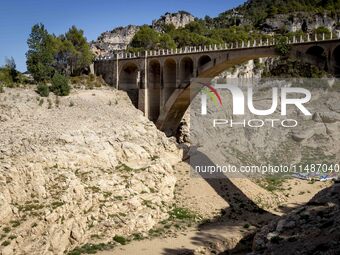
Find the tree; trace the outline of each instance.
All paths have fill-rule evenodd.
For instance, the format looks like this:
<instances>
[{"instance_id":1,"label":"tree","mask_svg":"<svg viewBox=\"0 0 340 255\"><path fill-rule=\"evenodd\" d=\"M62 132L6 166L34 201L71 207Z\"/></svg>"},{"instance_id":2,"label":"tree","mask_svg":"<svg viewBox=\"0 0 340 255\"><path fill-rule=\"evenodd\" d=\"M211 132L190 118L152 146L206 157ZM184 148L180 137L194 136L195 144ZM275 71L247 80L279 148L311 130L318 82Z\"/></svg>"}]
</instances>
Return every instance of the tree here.
<instances>
[{"instance_id":1,"label":"tree","mask_svg":"<svg viewBox=\"0 0 340 255\"><path fill-rule=\"evenodd\" d=\"M74 26L73 25L65 35L63 39L64 43L64 50L67 49L68 61L71 71L71 75L79 75L83 69L89 66L93 59L93 56L91 52L89 44L87 43L87 39L85 38L83 30L79 29Z\"/></svg>"},{"instance_id":2,"label":"tree","mask_svg":"<svg viewBox=\"0 0 340 255\"><path fill-rule=\"evenodd\" d=\"M5 65L4 69L8 71L7 72L11 80L11 83L15 83L19 81L19 73L16 69L16 65L15 61L13 57L9 58L5 58Z\"/></svg>"},{"instance_id":3,"label":"tree","mask_svg":"<svg viewBox=\"0 0 340 255\"><path fill-rule=\"evenodd\" d=\"M140 28L140 29L135 35L132 40L130 45L132 46L130 47L138 48L142 49L147 50L155 49L157 45L159 42L159 34L154 30L148 26L146 25L145 25Z\"/></svg>"},{"instance_id":4,"label":"tree","mask_svg":"<svg viewBox=\"0 0 340 255\"><path fill-rule=\"evenodd\" d=\"M291 47L287 42L287 37L282 37L282 36L277 39L276 47L275 45L275 47L277 51L278 51L280 55L284 56L288 54L291 48Z\"/></svg>"},{"instance_id":5,"label":"tree","mask_svg":"<svg viewBox=\"0 0 340 255\"><path fill-rule=\"evenodd\" d=\"M43 24L37 24L32 27L32 31L27 41L29 49L26 55L27 57L27 68L37 82L43 82L52 78L56 71L65 75L79 75L86 68L90 65L93 59L89 44L84 36L84 31L73 26L71 27L68 32L60 36L50 35Z\"/></svg>"},{"instance_id":6,"label":"tree","mask_svg":"<svg viewBox=\"0 0 340 255\"><path fill-rule=\"evenodd\" d=\"M200 21L194 21L190 22L188 25L187 24L185 28L190 31L190 32L199 34L203 35L206 31L207 30L205 26L204 22Z\"/></svg>"},{"instance_id":7,"label":"tree","mask_svg":"<svg viewBox=\"0 0 340 255\"><path fill-rule=\"evenodd\" d=\"M76 54L76 51L72 43L68 40L67 41L65 37L66 36L62 35L61 36L53 38L54 42L54 46L56 50L54 67L57 71L58 72L65 75L70 75L72 74L70 65L72 56Z\"/></svg>"},{"instance_id":8,"label":"tree","mask_svg":"<svg viewBox=\"0 0 340 255\"><path fill-rule=\"evenodd\" d=\"M16 65L15 61L13 57L9 58L6 57L5 60L5 67L13 70L16 70Z\"/></svg>"},{"instance_id":9,"label":"tree","mask_svg":"<svg viewBox=\"0 0 340 255\"><path fill-rule=\"evenodd\" d=\"M50 79L54 73L53 63L54 61L54 54L52 41L52 37L45 28L43 24L40 23L33 26L32 30L27 42L29 49L26 55L27 60L26 62L28 71L32 74L33 78L37 81L44 81Z\"/></svg>"},{"instance_id":10,"label":"tree","mask_svg":"<svg viewBox=\"0 0 340 255\"><path fill-rule=\"evenodd\" d=\"M176 44L175 42L169 34L162 34L161 36L160 34L159 43L159 47L163 49L172 49L176 48Z\"/></svg>"}]
</instances>

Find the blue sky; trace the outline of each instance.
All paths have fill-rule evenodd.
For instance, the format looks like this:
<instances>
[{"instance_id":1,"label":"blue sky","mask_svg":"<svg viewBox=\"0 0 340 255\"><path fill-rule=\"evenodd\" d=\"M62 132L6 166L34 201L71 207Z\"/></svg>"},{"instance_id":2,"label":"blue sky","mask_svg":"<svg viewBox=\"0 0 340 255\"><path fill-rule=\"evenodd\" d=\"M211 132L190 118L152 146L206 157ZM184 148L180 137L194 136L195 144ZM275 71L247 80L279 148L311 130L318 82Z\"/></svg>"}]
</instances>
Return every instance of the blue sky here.
<instances>
[{"instance_id":1,"label":"blue sky","mask_svg":"<svg viewBox=\"0 0 340 255\"><path fill-rule=\"evenodd\" d=\"M27 49L26 42L32 26L37 23L42 22L50 33L61 34L67 31L70 26L75 25L79 28L83 29L88 40L94 40L104 31L111 30L115 27L131 24L137 25L150 23L166 12L175 12L179 10L185 10L198 17L203 17L206 15L213 17L226 10L230 9L243 3L245 0L135 0L74 0L5 0L1 3L0 12L0 65L4 64L5 57L9 57L13 56L20 71L26 71L25 56Z\"/></svg>"}]
</instances>

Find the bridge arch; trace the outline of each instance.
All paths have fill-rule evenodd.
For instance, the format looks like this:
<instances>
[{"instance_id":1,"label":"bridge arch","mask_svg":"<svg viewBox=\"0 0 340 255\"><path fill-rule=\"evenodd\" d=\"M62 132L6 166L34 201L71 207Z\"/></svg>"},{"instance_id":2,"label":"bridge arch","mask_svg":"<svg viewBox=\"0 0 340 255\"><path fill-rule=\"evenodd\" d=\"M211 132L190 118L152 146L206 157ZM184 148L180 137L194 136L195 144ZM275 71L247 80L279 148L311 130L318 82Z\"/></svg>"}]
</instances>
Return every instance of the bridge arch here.
<instances>
[{"instance_id":1,"label":"bridge arch","mask_svg":"<svg viewBox=\"0 0 340 255\"><path fill-rule=\"evenodd\" d=\"M155 121L156 121L160 113L160 108L161 86L161 66L159 61L157 60L152 60L149 62L148 75L148 89L149 107L149 116L150 120Z\"/></svg>"},{"instance_id":2,"label":"bridge arch","mask_svg":"<svg viewBox=\"0 0 340 255\"><path fill-rule=\"evenodd\" d=\"M172 58L169 58L165 60L163 70L163 96L164 104L165 104L173 92L176 88L177 76L177 65L176 60Z\"/></svg>"},{"instance_id":3,"label":"bridge arch","mask_svg":"<svg viewBox=\"0 0 340 255\"><path fill-rule=\"evenodd\" d=\"M315 45L317 46L313 46L307 49L306 54L310 55L315 56L321 57L324 56L325 52L325 49L323 47L319 46Z\"/></svg>"},{"instance_id":4,"label":"bridge arch","mask_svg":"<svg viewBox=\"0 0 340 255\"><path fill-rule=\"evenodd\" d=\"M307 49L306 54L309 58L308 60L312 62L313 64L317 66L321 69L326 69L326 65L327 61L326 52L324 48L320 46L316 45Z\"/></svg>"},{"instance_id":5,"label":"bridge arch","mask_svg":"<svg viewBox=\"0 0 340 255\"><path fill-rule=\"evenodd\" d=\"M210 56L208 55L205 55L201 56L198 60L198 69L200 69L205 65L207 64L212 60Z\"/></svg>"},{"instance_id":6,"label":"bridge arch","mask_svg":"<svg viewBox=\"0 0 340 255\"><path fill-rule=\"evenodd\" d=\"M194 64L193 60L189 57L183 57L180 62L180 85L182 84L186 84L190 83L190 81L194 74Z\"/></svg>"},{"instance_id":7,"label":"bridge arch","mask_svg":"<svg viewBox=\"0 0 340 255\"><path fill-rule=\"evenodd\" d=\"M120 83L119 85L119 89L122 90L126 91L131 101L137 109L138 107L138 101L139 93L138 78L139 71L138 66L134 63L130 62L132 63L126 63L122 68L119 75L119 79Z\"/></svg>"}]
</instances>

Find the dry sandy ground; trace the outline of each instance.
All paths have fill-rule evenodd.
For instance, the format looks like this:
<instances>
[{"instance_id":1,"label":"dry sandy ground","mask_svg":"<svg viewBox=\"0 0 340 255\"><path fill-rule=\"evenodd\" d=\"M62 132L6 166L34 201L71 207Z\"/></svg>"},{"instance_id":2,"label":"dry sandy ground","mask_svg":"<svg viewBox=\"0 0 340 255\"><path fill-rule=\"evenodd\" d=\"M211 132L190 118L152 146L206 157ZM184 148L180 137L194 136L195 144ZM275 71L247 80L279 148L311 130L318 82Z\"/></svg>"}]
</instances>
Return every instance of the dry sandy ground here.
<instances>
[{"instance_id":1,"label":"dry sandy ground","mask_svg":"<svg viewBox=\"0 0 340 255\"><path fill-rule=\"evenodd\" d=\"M308 201L318 192L331 184L318 182L312 184L302 180L292 179L286 181L282 186L283 191L280 191L275 194L266 191L248 180L233 180L232 182L238 189L244 193L248 193L255 198L256 194L261 195L271 195L277 203L275 208L264 208L268 211L260 213L255 213L244 210L232 212L235 205L230 206L234 201L230 197L237 196L237 191L233 190L229 187L225 189L224 180L222 180L221 191L213 185L214 181L209 181L199 178L190 176L190 169L187 163L183 162L176 165L176 170L178 181L176 195L176 203L182 206L190 209L198 213L207 219L214 219L212 222L186 229L179 232L172 236L160 237L139 241L135 241L110 251L99 252L100 255L124 255L131 254L152 255L167 254L165 255L178 254L211 254L211 251L221 252L227 249L233 249L243 237L252 233L265 222L289 211L295 207L304 204ZM277 200L277 196L286 198L283 201ZM251 186L251 192L247 192ZM217 183L221 183L218 179Z\"/></svg>"}]
</instances>

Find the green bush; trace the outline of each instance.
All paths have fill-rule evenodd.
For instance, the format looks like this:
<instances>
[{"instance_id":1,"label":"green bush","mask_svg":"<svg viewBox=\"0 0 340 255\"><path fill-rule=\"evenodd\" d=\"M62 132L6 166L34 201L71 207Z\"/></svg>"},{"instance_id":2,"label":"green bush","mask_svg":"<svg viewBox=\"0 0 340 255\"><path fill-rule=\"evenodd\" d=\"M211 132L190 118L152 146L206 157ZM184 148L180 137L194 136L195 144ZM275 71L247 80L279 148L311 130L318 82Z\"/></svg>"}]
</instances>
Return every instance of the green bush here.
<instances>
[{"instance_id":1,"label":"green bush","mask_svg":"<svg viewBox=\"0 0 340 255\"><path fill-rule=\"evenodd\" d=\"M51 91L57 95L58 96L65 96L69 95L71 88L69 84L68 78L58 73L57 73L53 76L52 81Z\"/></svg>"},{"instance_id":2,"label":"green bush","mask_svg":"<svg viewBox=\"0 0 340 255\"><path fill-rule=\"evenodd\" d=\"M277 44L276 42L275 48L279 53L280 55L284 56L288 54L291 48L291 47L287 42L287 37L279 37L277 40Z\"/></svg>"},{"instance_id":3,"label":"green bush","mask_svg":"<svg viewBox=\"0 0 340 255\"><path fill-rule=\"evenodd\" d=\"M4 93L4 86L0 84L0 93Z\"/></svg>"},{"instance_id":4,"label":"green bush","mask_svg":"<svg viewBox=\"0 0 340 255\"><path fill-rule=\"evenodd\" d=\"M119 243L123 245L127 244L128 241L127 240L125 237L117 235L116 234L113 238L114 241Z\"/></svg>"},{"instance_id":5,"label":"green bush","mask_svg":"<svg viewBox=\"0 0 340 255\"><path fill-rule=\"evenodd\" d=\"M46 84L42 83L41 83L39 84L38 84L36 92L41 96L44 97L48 97L49 95L50 90L48 86Z\"/></svg>"},{"instance_id":6,"label":"green bush","mask_svg":"<svg viewBox=\"0 0 340 255\"><path fill-rule=\"evenodd\" d=\"M13 82L13 79L11 75L11 70L8 68L0 68L0 82L1 82L7 86L12 86Z\"/></svg>"}]
</instances>

